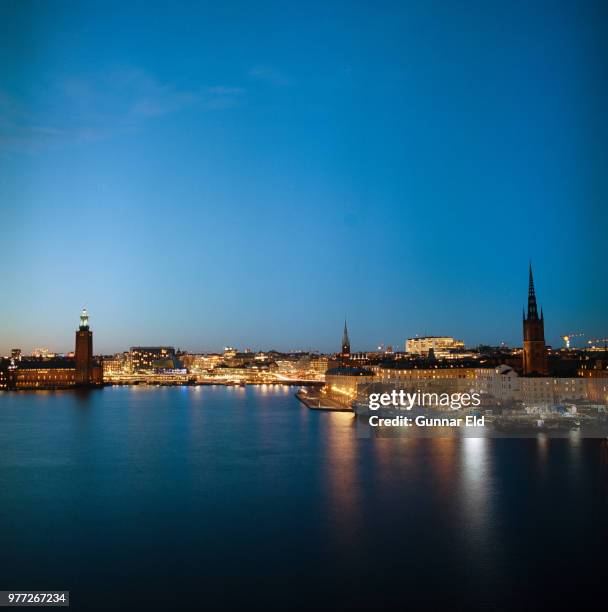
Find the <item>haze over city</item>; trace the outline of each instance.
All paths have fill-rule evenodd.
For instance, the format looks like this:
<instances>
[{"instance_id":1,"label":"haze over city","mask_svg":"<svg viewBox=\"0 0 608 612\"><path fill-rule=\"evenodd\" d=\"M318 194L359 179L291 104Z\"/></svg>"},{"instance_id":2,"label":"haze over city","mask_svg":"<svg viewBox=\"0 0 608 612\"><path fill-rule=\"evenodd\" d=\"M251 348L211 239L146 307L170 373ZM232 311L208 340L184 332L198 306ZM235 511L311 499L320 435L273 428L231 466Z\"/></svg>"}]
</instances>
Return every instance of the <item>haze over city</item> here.
<instances>
[{"instance_id":1,"label":"haze over city","mask_svg":"<svg viewBox=\"0 0 608 612\"><path fill-rule=\"evenodd\" d=\"M0 355L15 346L70 351L80 308L89 308L97 353L111 353L139 344L169 344L191 350L217 350L226 345L257 348L337 350L346 314L354 350L372 349L382 343L402 347L405 338L419 334L449 334L475 344L521 344L521 312L526 300L528 261L533 261L539 303L545 310L547 343L558 346L563 333L584 332L587 337L607 337L605 255L608 147L605 8L601 3L547 3L459 4L448 7L441 3L362 5L358 3L305 4L226 2L214 7L185 3L170 11L167 5L4 2L0 6L0 238L3 248Z\"/></svg>"}]
</instances>

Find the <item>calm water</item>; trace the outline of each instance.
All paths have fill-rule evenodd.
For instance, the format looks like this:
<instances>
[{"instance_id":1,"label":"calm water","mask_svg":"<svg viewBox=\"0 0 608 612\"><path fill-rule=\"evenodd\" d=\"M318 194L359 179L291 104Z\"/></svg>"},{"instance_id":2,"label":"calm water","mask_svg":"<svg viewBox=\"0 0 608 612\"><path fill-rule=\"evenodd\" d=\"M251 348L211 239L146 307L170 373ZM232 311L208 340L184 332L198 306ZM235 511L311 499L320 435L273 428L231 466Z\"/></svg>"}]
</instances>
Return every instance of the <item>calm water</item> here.
<instances>
[{"instance_id":1,"label":"calm water","mask_svg":"<svg viewBox=\"0 0 608 612\"><path fill-rule=\"evenodd\" d=\"M312 412L297 403L290 388L112 388L81 394L70 392L0 394L0 589L70 589L73 609L189 609L232 609L260 605L266 608L431 608L441 604L456 608L508 607L524 600L528 607L600 592L608 575L606 556L608 525L608 449L602 440L357 439L352 415Z\"/></svg>"}]
</instances>

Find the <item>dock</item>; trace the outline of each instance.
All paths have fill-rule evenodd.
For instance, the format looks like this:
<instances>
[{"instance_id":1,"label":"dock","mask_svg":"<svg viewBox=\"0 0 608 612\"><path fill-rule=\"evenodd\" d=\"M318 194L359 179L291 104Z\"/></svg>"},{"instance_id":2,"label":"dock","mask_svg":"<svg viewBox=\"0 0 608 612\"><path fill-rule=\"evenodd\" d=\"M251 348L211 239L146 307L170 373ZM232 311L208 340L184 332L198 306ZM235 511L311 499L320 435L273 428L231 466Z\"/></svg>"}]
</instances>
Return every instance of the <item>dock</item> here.
<instances>
[{"instance_id":1,"label":"dock","mask_svg":"<svg viewBox=\"0 0 608 612\"><path fill-rule=\"evenodd\" d=\"M297 399L310 409L322 411L347 412L353 412L352 407L337 400L320 393L319 389L300 389L295 395Z\"/></svg>"}]
</instances>

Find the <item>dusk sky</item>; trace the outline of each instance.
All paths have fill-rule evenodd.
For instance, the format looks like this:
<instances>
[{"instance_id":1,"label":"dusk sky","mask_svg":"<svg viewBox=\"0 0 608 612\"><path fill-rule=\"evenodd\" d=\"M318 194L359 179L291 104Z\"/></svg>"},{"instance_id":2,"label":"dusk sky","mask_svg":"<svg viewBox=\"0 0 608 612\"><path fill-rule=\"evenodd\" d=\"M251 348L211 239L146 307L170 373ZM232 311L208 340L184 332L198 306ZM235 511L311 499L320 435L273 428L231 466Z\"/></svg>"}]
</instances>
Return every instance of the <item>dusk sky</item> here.
<instances>
[{"instance_id":1,"label":"dusk sky","mask_svg":"<svg viewBox=\"0 0 608 612\"><path fill-rule=\"evenodd\" d=\"M3 251L0 310L0 355L14 347L71 350L80 308L89 308L96 353L124 350L133 345L169 344L193 351L236 347L338 350L346 314L354 351L389 343L402 349L405 338L416 334L453 335L468 343L521 345L521 311L527 297L528 263L532 259L539 302L545 310L547 343L558 346L561 333L584 332L588 338L608 336L607 242L608 216L608 5L604 2L195 2L35 2L0 0L0 239Z\"/></svg>"}]
</instances>

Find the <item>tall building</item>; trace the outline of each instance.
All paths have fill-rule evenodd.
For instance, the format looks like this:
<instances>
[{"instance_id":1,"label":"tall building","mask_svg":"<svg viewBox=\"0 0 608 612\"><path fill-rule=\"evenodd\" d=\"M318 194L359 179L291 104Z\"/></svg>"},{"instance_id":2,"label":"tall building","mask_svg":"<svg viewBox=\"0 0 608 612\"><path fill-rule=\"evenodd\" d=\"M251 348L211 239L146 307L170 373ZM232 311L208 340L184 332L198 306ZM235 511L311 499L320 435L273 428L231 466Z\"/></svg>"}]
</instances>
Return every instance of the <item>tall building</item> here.
<instances>
[{"instance_id":1,"label":"tall building","mask_svg":"<svg viewBox=\"0 0 608 612\"><path fill-rule=\"evenodd\" d=\"M80 316L80 325L75 336L75 385L90 385L93 381L93 335L89 328L87 310L83 309Z\"/></svg>"},{"instance_id":2,"label":"tall building","mask_svg":"<svg viewBox=\"0 0 608 612\"><path fill-rule=\"evenodd\" d=\"M345 318L344 327L342 341L341 352L341 356L346 359L350 357L351 352L350 343L347 327L346 319Z\"/></svg>"},{"instance_id":3,"label":"tall building","mask_svg":"<svg viewBox=\"0 0 608 612\"><path fill-rule=\"evenodd\" d=\"M80 326L76 332L74 357L52 357L47 353L45 357L24 358L5 360L0 360L0 388L5 387L11 389L61 389L86 386L101 386L103 382L102 369L99 363L93 359L92 348L92 333L89 328L87 311L83 309L80 318Z\"/></svg>"},{"instance_id":4,"label":"tall building","mask_svg":"<svg viewBox=\"0 0 608 612\"><path fill-rule=\"evenodd\" d=\"M544 319L542 308L539 317L537 305L533 277L532 268L530 263L529 276L529 283L528 304L527 317L525 311L523 317L523 333L524 337L523 360L523 375L532 374L548 375L548 369L544 333Z\"/></svg>"}]
</instances>

